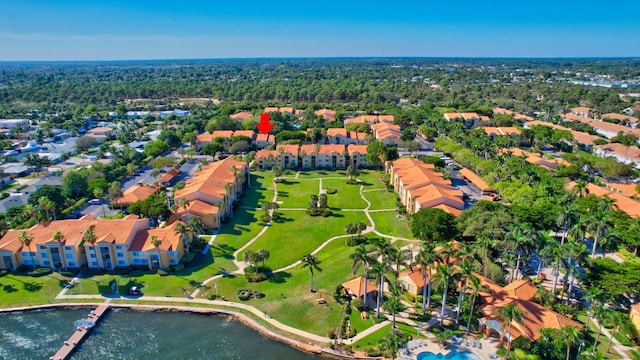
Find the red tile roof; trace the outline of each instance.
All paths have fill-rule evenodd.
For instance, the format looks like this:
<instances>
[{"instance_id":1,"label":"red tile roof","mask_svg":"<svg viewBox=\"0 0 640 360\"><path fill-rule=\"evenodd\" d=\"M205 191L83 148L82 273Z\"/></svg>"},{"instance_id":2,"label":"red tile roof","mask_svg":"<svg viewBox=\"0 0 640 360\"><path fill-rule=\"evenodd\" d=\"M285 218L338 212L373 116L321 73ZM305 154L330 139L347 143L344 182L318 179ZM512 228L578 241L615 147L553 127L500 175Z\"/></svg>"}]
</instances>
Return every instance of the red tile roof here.
<instances>
[{"instance_id":1,"label":"red tile roof","mask_svg":"<svg viewBox=\"0 0 640 360\"><path fill-rule=\"evenodd\" d=\"M242 112L234 114L233 114L229 116L231 119L240 121L245 120L253 116L254 115L249 112Z\"/></svg>"},{"instance_id":2,"label":"red tile roof","mask_svg":"<svg viewBox=\"0 0 640 360\"><path fill-rule=\"evenodd\" d=\"M346 282L341 285L350 292L349 293L357 297L362 297L364 294L364 281L365 281L364 277L360 276L360 277L354 279ZM376 285L370 281L367 281L367 294L376 293Z\"/></svg>"}]
</instances>

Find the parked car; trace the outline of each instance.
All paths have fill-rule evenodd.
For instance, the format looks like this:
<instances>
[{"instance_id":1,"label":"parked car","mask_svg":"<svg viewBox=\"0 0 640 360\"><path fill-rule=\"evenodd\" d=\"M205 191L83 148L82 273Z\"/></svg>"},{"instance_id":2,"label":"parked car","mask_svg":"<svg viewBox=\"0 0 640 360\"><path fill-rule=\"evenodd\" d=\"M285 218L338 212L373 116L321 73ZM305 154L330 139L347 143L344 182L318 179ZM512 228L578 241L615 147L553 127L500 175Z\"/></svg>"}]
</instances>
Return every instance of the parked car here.
<instances>
[{"instance_id":1,"label":"parked car","mask_svg":"<svg viewBox=\"0 0 640 360\"><path fill-rule=\"evenodd\" d=\"M96 198L90 200L89 199L88 204L93 205L97 205L101 204L101 200Z\"/></svg>"}]
</instances>

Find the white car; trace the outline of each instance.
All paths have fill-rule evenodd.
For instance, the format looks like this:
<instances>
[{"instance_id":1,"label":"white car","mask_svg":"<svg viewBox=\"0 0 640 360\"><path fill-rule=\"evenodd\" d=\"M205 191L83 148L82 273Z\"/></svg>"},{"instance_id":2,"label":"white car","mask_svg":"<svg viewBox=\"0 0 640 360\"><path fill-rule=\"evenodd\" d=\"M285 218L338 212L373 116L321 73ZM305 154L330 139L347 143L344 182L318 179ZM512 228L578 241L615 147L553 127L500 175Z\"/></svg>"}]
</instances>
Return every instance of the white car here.
<instances>
[{"instance_id":1,"label":"white car","mask_svg":"<svg viewBox=\"0 0 640 360\"><path fill-rule=\"evenodd\" d=\"M89 199L88 204L93 205L97 205L101 204L101 203L100 199L95 198L90 200Z\"/></svg>"}]
</instances>

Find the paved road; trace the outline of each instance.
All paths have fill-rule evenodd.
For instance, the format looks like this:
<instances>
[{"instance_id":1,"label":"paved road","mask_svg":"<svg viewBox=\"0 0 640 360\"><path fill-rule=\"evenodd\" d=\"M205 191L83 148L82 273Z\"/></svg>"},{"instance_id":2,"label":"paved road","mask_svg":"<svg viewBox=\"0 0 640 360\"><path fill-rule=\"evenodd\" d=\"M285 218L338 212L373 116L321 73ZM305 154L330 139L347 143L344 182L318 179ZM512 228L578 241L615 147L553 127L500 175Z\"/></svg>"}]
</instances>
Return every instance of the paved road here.
<instances>
[{"instance_id":1,"label":"paved road","mask_svg":"<svg viewBox=\"0 0 640 360\"><path fill-rule=\"evenodd\" d=\"M130 178L125 179L121 184L122 189L125 190L134 185L141 182L144 183L151 184L155 181L156 177L152 177L150 174L152 169L149 165L139 169L140 173Z\"/></svg>"},{"instance_id":2,"label":"paved road","mask_svg":"<svg viewBox=\"0 0 640 360\"><path fill-rule=\"evenodd\" d=\"M87 204L84 208L80 209L80 213L83 215L91 214L92 215L99 217L103 216L103 209L102 205L91 205ZM104 211L107 215L111 215L116 213L120 211L116 209L109 209L109 207L106 203L104 206Z\"/></svg>"}]
</instances>

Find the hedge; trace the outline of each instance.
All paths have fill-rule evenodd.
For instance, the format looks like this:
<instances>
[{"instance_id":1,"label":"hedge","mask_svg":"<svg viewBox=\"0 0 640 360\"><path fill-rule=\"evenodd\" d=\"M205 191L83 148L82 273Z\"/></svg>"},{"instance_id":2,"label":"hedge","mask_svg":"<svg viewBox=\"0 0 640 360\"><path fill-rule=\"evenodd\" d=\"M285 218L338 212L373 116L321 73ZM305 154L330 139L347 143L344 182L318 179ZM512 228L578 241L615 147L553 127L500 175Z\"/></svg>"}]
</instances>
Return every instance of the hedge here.
<instances>
[{"instance_id":1,"label":"hedge","mask_svg":"<svg viewBox=\"0 0 640 360\"><path fill-rule=\"evenodd\" d=\"M112 293L111 284L116 281L115 279L111 278L107 279L105 279L99 282L98 285L98 290L100 294L105 295L109 295Z\"/></svg>"},{"instance_id":2,"label":"hedge","mask_svg":"<svg viewBox=\"0 0 640 360\"><path fill-rule=\"evenodd\" d=\"M119 294L124 295L128 294L130 288L132 284L132 280L130 279L120 279L117 284L117 290Z\"/></svg>"},{"instance_id":3,"label":"hedge","mask_svg":"<svg viewBox=\"0 0 640 360\"><path fill-rule=\"evenodd\" d=\"M27 273L29 276L38 277L50 274L52 273L52 269L50 268L39 268L33 271L30 271Z\"/></svg>"}]
</instances>

